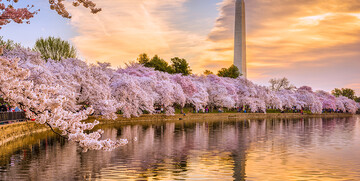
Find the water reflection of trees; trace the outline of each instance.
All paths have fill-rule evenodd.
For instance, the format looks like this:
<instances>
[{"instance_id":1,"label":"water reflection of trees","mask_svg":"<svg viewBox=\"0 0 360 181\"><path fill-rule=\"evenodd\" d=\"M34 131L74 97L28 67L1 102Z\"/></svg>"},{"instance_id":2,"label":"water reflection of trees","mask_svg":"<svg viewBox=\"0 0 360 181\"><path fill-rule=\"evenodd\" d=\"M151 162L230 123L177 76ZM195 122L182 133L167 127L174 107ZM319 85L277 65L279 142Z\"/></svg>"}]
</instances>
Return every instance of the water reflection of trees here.
<instances>
[{"instance_id":1,"label":"water reflection of trees","mask_svg":"<svg viewBox=\"0 0 360 181\"><path fill-rule=\"evenodd\" d=\"M293 154L290 150L296 149L303 150L310 149L317 145L323 145L336 138L339 142L353 139L355 129L359 129L354 118L314 118L312 119L279 119L257 120L239 120L192 122L176 122L160 124L153 124L131 125L105 128L105 138L134 138L138 140L112 152L92 151L85 153L80 152L74 144L63 144L49 138L45 144L41 144L30 150L32 156L19 162L13 162L6 167L5 176L14 175L18 172L24 172L30 179L49 178L66 180L76 178L80 179L87 178L102 178L106 175L110 178L120 179L125 178L146 178L150 177L159 179L174 178L189 178L192 172L199 172L194 165L216 169L232 169L232 177L243 181L246 177L246 163L248 151L267 150L278 153L284 162ZM21 160L21 153L15 153L12 160ZM222 165L229 166L231 167L222 167Z\"/></svg>"}]
</instances>

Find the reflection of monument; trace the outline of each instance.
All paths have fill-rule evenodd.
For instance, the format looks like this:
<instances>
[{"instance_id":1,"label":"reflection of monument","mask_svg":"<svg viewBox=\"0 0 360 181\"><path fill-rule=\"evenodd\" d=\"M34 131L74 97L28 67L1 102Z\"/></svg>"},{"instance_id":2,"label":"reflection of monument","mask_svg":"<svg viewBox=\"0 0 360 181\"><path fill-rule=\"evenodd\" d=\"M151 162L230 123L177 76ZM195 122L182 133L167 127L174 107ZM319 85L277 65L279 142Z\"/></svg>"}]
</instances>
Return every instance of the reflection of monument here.
<instances>
[{"instance_id":1,"label":"reflection of monument","mask_svg":"<svg viewBox=\"0 0 360 181\"><path fill-rule=\"evenodd\" d=\"M246 38L245 17L245 5L244 0L236 0L235 11L235 27L234 48L234 65L238 67L240 72L245 78L247 77L246 60Z\"/></svg>"}]
</instances>

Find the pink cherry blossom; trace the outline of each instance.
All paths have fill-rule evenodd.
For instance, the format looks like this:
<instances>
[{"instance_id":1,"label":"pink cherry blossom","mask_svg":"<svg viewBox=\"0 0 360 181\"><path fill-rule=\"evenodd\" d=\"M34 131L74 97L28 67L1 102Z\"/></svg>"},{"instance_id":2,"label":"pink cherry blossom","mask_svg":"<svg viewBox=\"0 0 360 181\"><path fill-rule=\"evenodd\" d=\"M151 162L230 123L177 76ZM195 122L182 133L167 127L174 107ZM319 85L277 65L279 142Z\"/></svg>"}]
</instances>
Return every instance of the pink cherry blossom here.
<instances>
[{"instance_id":1,"label":"pink cherry blossom","mask_svg":"<svg viewBox=\"0 0 360 181\"><path fill-rule=\"evenodd\" d=\"M162 107L167 115L172 115L175 111L175 106L182 107L189 105L197 109L203 109L207 106L231 108L245 106L252 112L261 112L266 113L266 109L270 108L283 110L295 108L309 110L313 113L322 113L323 109L337 109L345 112L354 113L359 109L360 105L354 101L342 96L336 97L325 91L313 91L311 87L303 86L296 90L286 90L272 91L267 87L256 84L242 77L236 79L220 77L213 75L195 75L183 76L179 74L174 75L162 72L133 63L128 65L124 68L113 69L109 63L88 64L78 59L65 59L61 61L43 60L38 53L22 48L16 48L12 50L4 50L4 56L0 57L0 96L12 105L18 106L26 111L27 118L60 130L63 135L76 142L85 150L92 149L111 150L119 146L126 144L127 140L100 140L102 131L100 130L89 133L84 131L93 129L99 122L87 123L82 122L90 114L101 115L105 118L114 119L118 116L116 112L121 111L123 117L141 116L145 112L154 114L156 108ZM86 110L82 105L85 104L92 106Z\"/></svg>"}]
</instances>

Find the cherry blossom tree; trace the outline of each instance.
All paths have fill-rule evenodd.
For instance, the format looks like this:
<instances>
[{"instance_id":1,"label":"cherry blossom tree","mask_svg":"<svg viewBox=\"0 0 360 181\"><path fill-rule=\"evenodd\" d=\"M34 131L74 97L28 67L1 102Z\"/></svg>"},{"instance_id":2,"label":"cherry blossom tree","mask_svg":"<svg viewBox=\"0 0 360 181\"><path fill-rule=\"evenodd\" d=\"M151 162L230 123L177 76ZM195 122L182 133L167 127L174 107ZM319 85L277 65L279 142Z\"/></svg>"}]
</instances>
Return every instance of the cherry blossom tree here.
<instances>
[{"instance_id":1,"label":"cherry blossom tree","mask_svg":"<svg viewBox=\"0 0 360 181\"><path fill-rule=\"evenodd\" d=\"M29 23L29 19L33 17L39 10L31 11L31 8L35 7L32 5L27 5L27 7L23 8L15 8L13 5L19 1L17 0L5 0L7 1L0 0L0 30L2 26L7 24L11 22L12 21L20 24L21 23Z\"/></svg>"},{"instance_id":2,"label":"cherry blossom tree","mask_svg":"<svg viewBox=\"0 0 360 181\"><path fill-rule=\"evenodd\" d=\"M235 84L236 89L237 87L238 100L237 105L240 106L247 106L249 107L251 112L255 112L260 111L266 113L266 105L265 103L268 89L265 87L257 85L250 81L242 77L237 77Z\"/></svg>"},{"instance_id":3,"label":"cherry blossom tree","mask_svg":"<svg viewBox=\"0 0 360 181\"><path fill-rule=\"evenodd\" d=\"M205 76L199 76L193 75L191 76L190 77L191 82L192 81L195 86L195 92L192 93L192 95L187 95L186 100L187 98L187 103L193 105L197 111L198 108L199 109L204 109L207 104L208 104L209 100L209 94L207 90L207 81ZM187 89L185 88L183 87L183 89ZM182 85L181 83L180 85ZM186 92L185 93L186 95Z\"/></svg>"},{"instance_id":4,"label":"cherry blossom tree","mask_svg":"<svg viewBox=\"0 0 360 181\"><path fill-rule=\"evenodd\" d=\"M320 90L316 92L316 94L319 99L322 103L323 110L324 109L330 109L335 110L336 108L336 97L327 92Z\"/></svg>"},{"instance_id":5,"label":"cherry blossom tree","mask_svg":"<svg viewBox=\"0 0 360 181\"><path fill-rule=\"evenodd\" d=\"M144 111L148 111L150 113L154 113L154 107L155 101L152 90L142 89L142 85L154 86L152 81L148 79L148 80L144 79L142 80L134 76L122 73L124 74L118 74L114 77L114 81L111 84L112 95L115 97L115 100L122 104L119 109L123 112L124 116L129 118L131 115L136 116L140 116Z\"/></svg>"},{"instance_id":6,"label":"cherry blossom tree","mask_svg":"<svg viewBox=\"0 0 360 181\"><path fill-rule=\"evenodd\" d=\"M127 68L123 69L118 69L117 73L123 74L115 81L120 82L124 80L118 80L123 76L127 74L133 77L128 81L134 80L135 84L139 84L137 89L132 89L132 91L144 90L147 94L138 94L144 98L145 100L145 96L148 96L147 100L153 100L153 105L164 106L166 113L170 115L174 113L173 105L177 104L183 107L186 101L186 97L183 90L180 85L175 82L171 79L172 75L164 72L156 71L152 68L148 68L138 64L130 64ZM144 106L150 109L146 111L153 112L154 108L149 108L152 106ZM142 100L138 97L134 97L130 100ZM134 96L140 92L137 92L130 95ZM113 86L113 89L116 89L116 87ZM135 114L136 117L140 114ZM125 116L129 118L129 115ZM131 104L130 102L126 104ZM128 109L124 111L129 111ZM123 93L126 94L126 92Z\"/></svg>"},{"instance_id":7,"label":"cherry blossom tree","mask_svg":"<svg viewBox=\"0 0 360 181\"><path fill-rule=\"evenodd\" d=\"M322 108L323 110L322 103L316 96L312 90L312 88L307 86L302 86L296 91L296 95L298 102L298 104L302 106L302 108L306 108L310 110L313 113L322 113Z\"/></svg>"},{"instance_id":8,"label":"cherry blossom tree","mask_svg":"<svg viewBox=\"0 0 360 181\"><path fill-rule=\"evenodd\" d=\"M313 92L311 87L303 86L296 90L290 90L284 89L277 91L272 91L267 87L258 85L246 79L239 77L235 79L223 77L219 77L211 74L207 76L199 76L195 75L185 76L178 74L170 74L157 71L152 68L145 67L139 64L131 64L126 67L115 70L111 68L109 63L87 64L79 59L64 59L58 62L52 60L44 61L39 54L28 49L18 47L13 50L5 50L4 56L9 59L20 58L19 63L19 67L29 70L30 74L26 79L32 81L35 85L42 84L54 86L59 85L59 94L67 98L63 105L68 111L77 111L81 110L81 104L87 104L92 106L95 114L104 116L113 119L117 117L115 113L120 110L124 117L139 116L146 112L153 114L155 111L155 106L162 106L169 115L173 114L175 105L183 107L187 104L194 106L197 109L202 109L206 106L232 108L240 106L248 106L251 112L266 112L266 109L271 108L282 110L295 108L300 109L307 109L314 113L321 113L323 109L338 109L344 112L349 112L353 113L357 104L344 98L336 98L330 94L324 91Z\"/></svg>"},{"instance_id":9,"label":"cherry blossom tree","mask_svg":"<svg viewBox=\"0 0 360 181\"><path fill-rule=\"evenodd\" d=\"M337 104L338 108L344 112L346 112L350 113L355 114L358 109L357 104L355 101L348 98L344 96L340 96L336 98L337 100Z\"/></svg>"},{"instance_id":10,"label":"cherry blossom tree","mask_svg":"<svg viewBox=\"0 0 360 181\"><path fill-rule=\"evenodd\" d=\"M233 84L229 83L231 81L230 78L221 78L215 75L212 75L212 74L207 76L208 83L207 87L207 91L209 95L209 100L208 104L211 105L218 107L223 107L232 108L235 106L237 101L237 97L236 90Z\"/></svg>"},{"instance_id":11,"label":"cherry blossom tree","mask_svg":"<svg viewBox=\"0 0 360 181\"><path fill-rule=\"evenodd\" d=\"M71 16L67 10L63 2L66 0L49 0L50 8L51 10L55 10L58 14L65 18L71 18ZM73 6L77 7L81 5L86 8L89 8L91 11L91 13L95 14L102 10L100 9L102 8L97 8L95 3L91 0L73 0L72 3Z\"/></svg>"},{"instance_id":12,"label":"cherry blossom tree","mask_svg":"<svg viewBox=\"0 0 360 181\"><path fill-rule=\"evenodd\" d=\"M354 101L342 96L336 97L325 91L313 91L311 87L303 86L296 90L283 89L278 91L272 91L267 87L256 84L242 77L235 78L221 77L211 74L206 76L171 74L154 70L139 64L129 64L124 68L112 69L109 63L88 64L78 59L62 59L61 61L43 60L39 54L28 49L18 47L12 50L5 50L4 55L0 57L0 96L12 105L26 110L27 119L33 119L38 123L47 125L56 131L60 131L62 136L79 143L84 150L93 149L110 150L122 145L126 144L127 140L100 140L102 130L89 133L85 130L92 130L99 122L87 123L82 122L91 113L113 119L117 117L116 112L120 110L124 117L141 116L145 111L153 115L156 106L162 106L168 116L175 113L175 106L184 107L187 103L198 109L202 109L206 106L233 108L237 106L247 106L251 112L261 112L266 113L266 108L273 108L282 110L288 108L307 109L314 113L322 113L323 109L336 109L353 114L359 109L359 105ZM86 110L80 105L85 104L92 106Z\"/></svg>"},{"instance_id":13,"label":"cherry blossom tree","mask_svg":"<svg viewBox=\"0 0 360 181\"><path fill-rule=\"evenodd\" d=\"M59 85L54 86L45 84L36 84L32 81L27 79L30 75L29 69L19 68L18 63L19 59L7 59L0 56L0 94L5 101L12 105L17 106L26 111L26 117L30 119L34 120L38 123L48 125L52 130L57 129L61 131L62 136L78 143L86 152L88 149L99 150L111 150L119 146L126 144L128 140L122 139L117 141L107 140L99 140L103 131L99 130L91 133L85 133L84 131L93 129L99 122L87 123L80 121L87 119L87 115L93 111L92 108L75 112L68 110L62 105L67 101L67 97L64 96L58 91L61 90Z\"/></svg>"},{"instance_id":14,"label":"cherry blossom tree","mask_svg":"<svg viewBox=\"0 0 360 181\"><path fill-rule=\"evenodd\" d=\"M5 25L11 22L12 21L19 24L24 23L24 22L29 24L30 23L29 19L30 19L41 10L37 9L39 10L32 10L33 7L34 9L34 5L28 5L25 7L15 7L15 4L20 0L0 0L0 28ZM50 8L50 9L55 11L61 16L65 18L71 18L70 14L67 10L64 4L65 0L49 0ZM91 13L95 14L102 10L100 9L102 8L97 8L95 3L93 1L89 0L73 0L72 5L76 7L81 5L86 8L90 9Z\"/></svg>"},{"instance_id":15,"label":"cherry blossom tree","mask_svg":"<svg viewBox=\"0 0 360 181\"><path fill-rule=\"evenodd\" d=\"M110 86L110 80L114 71L108 67L111 65L104 63L100 63L97 65L89 65L82 61L77 59L64 59L61 61L56 61L49 59L47 62L42 59L39 53L30 51L20 47L13 50L6 50L4 55L9 58L20 57L19 66L26 69L29 69L31 73L28 79L33 81L37 84L56 85L60 85L60 92L69 99L66 104L68 109L75 111L80 109L79 103L93 105L95 113L107 116L107 118L116 118L115 113L119 105L112 96Z\"/></svg>"}]
</instances>

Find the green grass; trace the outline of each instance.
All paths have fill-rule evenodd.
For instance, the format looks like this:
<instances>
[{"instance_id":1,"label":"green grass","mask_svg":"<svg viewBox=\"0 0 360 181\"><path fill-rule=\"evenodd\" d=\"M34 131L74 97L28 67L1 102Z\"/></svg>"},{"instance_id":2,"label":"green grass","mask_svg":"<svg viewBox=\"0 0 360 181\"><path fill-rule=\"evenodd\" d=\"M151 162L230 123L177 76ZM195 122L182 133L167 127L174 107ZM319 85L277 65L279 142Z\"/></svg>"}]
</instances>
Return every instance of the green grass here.
<instances>
[{"instance_id":1,"label":"green grass","mask_svg":"<svg viewBox=\"0 0 360 181\"><path fill-rule=\"evenodd\" d=\"M232 109L222 108L223 112L226 113L244 113L243 111L239 112L235 109ZM194 108L190 107L184 107L183 110L185 114L192 113L194 113ZM266 113L282 113L281 110L275 109L268 109L267 108ZM181 114L181 108L175 108L175 114ZM211 112L211 109L209 113L219 113L218 110L219 109L213 109ZM303 110L304 114L311 114L311 111L307 110ZM293 111L291 110L284 110L283 114L284 113L293 113ZM145 110L144 112L143 110L143 114L149 114L149 112ZM249 109L248 108L247 113L251 113L251 109ZM118 111L117 114L122 114L122 112L120 111ZM203 110L198 113L205 113L204 110ZM299 113L298 111L297 113Z\"/></svg>"}]
</instances>

